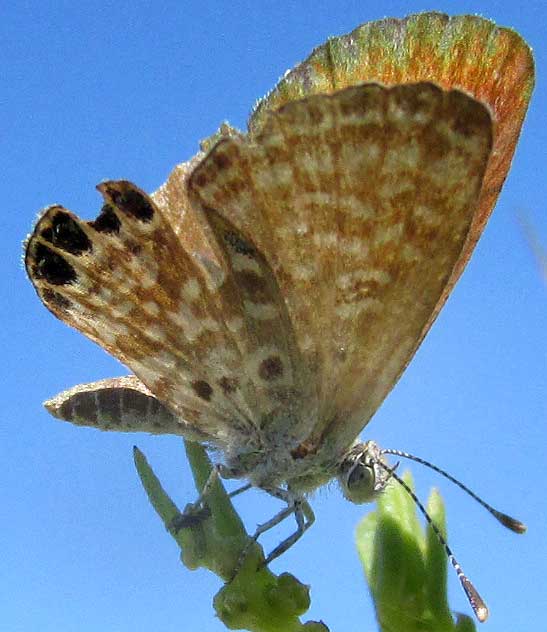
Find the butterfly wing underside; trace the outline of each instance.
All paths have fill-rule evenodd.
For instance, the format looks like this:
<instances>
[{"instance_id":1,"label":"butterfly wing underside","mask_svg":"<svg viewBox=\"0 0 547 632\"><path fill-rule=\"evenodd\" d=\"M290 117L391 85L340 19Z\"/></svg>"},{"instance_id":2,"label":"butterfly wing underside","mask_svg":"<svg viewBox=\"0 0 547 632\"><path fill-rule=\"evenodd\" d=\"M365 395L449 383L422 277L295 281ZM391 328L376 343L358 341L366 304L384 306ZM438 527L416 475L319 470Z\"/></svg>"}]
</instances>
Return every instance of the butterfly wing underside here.
<instances>
[{"instance_id":1,"label":"butterfly wing underside","mask_svg":"<svg viewBox=\"0 0 547 632\"><path fill-rule=\"evenodd\" d=\"M62 207L50 207L41 216L27 244L25 260L27 271L42 301L60 319L79 330L131 368L144 385L180 419L180 434L212 441L223 448L236 432L249 437L267 414L277 414L302 376L296 376L294 352L290 334L282 325L288 321L277 309L284 309L277 295L270 297L273 281L259 254L253 260L257 279L239 278L230 270L222 248L211 242L204 248L196 244L197 257L187 250L155 204L130 182L104 182L99 188L106 202L96 220L86 223ZM255 292L268 306L269 313L276 313L276 329L260 325L260 316L248 304L248 292ZM217 253L209 274L200 256L208 249ZM90 418L89 425L100 425L100 419ZM72 404L84 395L71 395ZM171 432L174 426L167 424L164 431ZM204 235L211 230L203 224ZM63 410L58 401L57 412Z\"/></svg>"},{"instance_id":2,"label":"butterfly wing underside","mask_svg":"<svg viewBox=\"0 0 547 632\"><path fill-rule=\"evenodd\" d=\"M497 24L477 15L462 15L450 16L437 12L425 12L401 18L387 18L360 25L350 33L331 38L314 50L309 57L286 73L269 93L258 101L249 121L250 134L258 133L271 111L276 110L286 103L314 94L327 94L364 82L377 82L383 85L397 85L431 80L444 89L459 89L488 106L492 117L494 133L492 149L484 177L479 200L465 246L441 297L420 335L423 339L465 267L493 209L508 172L536 80L532 49L515 30Z\"/></svg>"},{"instance_id":3,"label":"butterfly wing underside","mask_svg":"<svg viewBox=\"0 0 547 632\"><path fill-rule=\"evenodd\" d=\"M430 316L466 238L491 144L491 120L485 107L459 92L446 92L428 83L388 89L377 85L357 86L331 96L315 96L289 104L273 114L258 136L222 139L190 174L186 194L197 237L192 245L172 228L173 208L166 215L141 191L127 182L102 183L99 188L106 202L97 220L84 222L60 206L50 207L41 217L27 245L26 269L42 300L55 315L84 333L131 368L149 391L180 419L180 434L210 440L221 447L271 430L289 432L312 445L332 435L333 445L345 449L376 410L417 347L420 329Z\"/></svg>"},{"instance_id":4,"label":"butterfly wing underside","mask_svg":"<svg viewBox=\"0 0 547 632\"><path fill-rule=\"evenodd\" d=\"M228 218L245 239L262 253L274 272L287 308L306 372L313 377L317 414L309 423L308 446L317 446L327 439L333 449L343 450L357 435L391 389L419 344L420 334L440 298L468 235L492 141L491 119L486 107L458 91L444 91L430 83L387 88L374 84L347 89L332 96L321 95L290 103L271 115L253 140L236 138L220 141L189 178L190 201L209 217L216 213Z\"/></svg>"}]
</instances>

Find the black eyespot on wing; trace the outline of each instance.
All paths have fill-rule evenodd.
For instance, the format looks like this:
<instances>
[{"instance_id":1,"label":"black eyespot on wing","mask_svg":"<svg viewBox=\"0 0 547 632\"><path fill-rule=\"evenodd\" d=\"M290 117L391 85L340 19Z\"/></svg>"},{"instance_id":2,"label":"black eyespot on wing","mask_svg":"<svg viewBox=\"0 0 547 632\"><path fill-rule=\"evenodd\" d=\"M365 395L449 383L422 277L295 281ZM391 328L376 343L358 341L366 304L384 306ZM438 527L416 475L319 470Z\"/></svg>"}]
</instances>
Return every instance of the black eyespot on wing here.
<instances>
[{"instance_id":1,"label":"black eyespot on wing","mask_svg":"<svg viewBox=\"0 0 547 632\"><path fill-rule=\"evenodd\" d=\"M99 232L111 234L118 234L120 230L121 224L119 219L115 213L113 207L108 204L104 204L99 215L95 220L89 223L91 227Z\"/></svg>"},{"instance_id":2,"label":"black eyespot on wing","mask_svg":"<svg viewBox=\"0 0 547 632\"><path fill-rule=\"evenodd\" d=\"M192 386L196 394L202 399L206 401L210 401L213 391L213 390L209 383L203 380L198 380L194 382L193 381Z\"/></svg>"},{"instance_id":3,"label":"black eyespot on wing","mask_svg":"<svg viewBox=\"0 0 547 632\"><path fill-rule=\"evenodd\" d=\"M113 182L100 185L100 189L109 199L114 205L124 213L133 217L138 220L146 223L152 221L154 214L154 209L147 197L142 193L132 188L125 182Z\"/></svg>"},{"instance_id":4,"label":"black eyespot on wing","mask_svg":"<svg viewBox=\"0 0 547 632\"><path fill-rule=\"evenodd\" d=\"M84 252L88 252L92 250L92 243L76 220L66 211L60 210L51 216L51 224L40 233L41 237L53 245L74 255L80 255Z\"/></svg>"},{"instance_id":5,"label":"black eyespot on wing","mask_svg":"<svg viewBox=\"0 0 547 632\"><path fill-rule=\"evenodd\" d=\"M261 362L258 370L259 376L265 381L271 381L276 379L282 376L283 372L283 366L280 356L270 356Z\"/></svg>"},{"instance_id":6,"label":"black eyespot on wing","mask_svg":"<svg viewBox=\"0 0 547 632\"><path fill-rule=\"evenodd\" d=\"M73 283L77 278L74 268L61 256L54 252L42 243L38 243L35 249L34 256L34 262L32 266L33 273L36 278L45 280L53 285L67 285Z\"/></svg>"}]
</instances>

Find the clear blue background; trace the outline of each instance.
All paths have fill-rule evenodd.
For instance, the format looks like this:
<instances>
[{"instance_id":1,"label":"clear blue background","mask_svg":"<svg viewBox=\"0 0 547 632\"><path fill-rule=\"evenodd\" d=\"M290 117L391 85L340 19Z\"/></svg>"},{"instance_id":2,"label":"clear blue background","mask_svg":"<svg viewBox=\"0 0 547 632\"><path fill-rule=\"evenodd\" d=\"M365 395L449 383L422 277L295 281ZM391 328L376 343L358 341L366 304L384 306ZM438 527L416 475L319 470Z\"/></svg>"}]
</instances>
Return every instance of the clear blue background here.
<instances>
[{"instance_id":1,"label":"clear blue background","mask_svg":"<svg viewBox=\"0 0 547 632\"><path fill-rule=\"evenodd\" d=\"M529 523L529 534L520 537L504 530L467 497L432 473L413 467L421 497L426 497L431 486L440 485L448 507L450 541L465 569L489 603L492 615L487 630L503 632L545 629L546 517L545 483L546 427L546 283L515 218L523 210L547 244L545 204L547 12L544 2L381 2L318 1L296 2L3 2L0 11L0 153L2 290L2 406L0 452L2 467L2 531L0 557L1 628L10 632L92 630L104 632L142 631L223 630L213 613L211 599L219 587L218 579L204 571L191 573L179 563L177 549L148 504L133 469L131 447L137 442L181 505L196 497L179 439L101 433L54 421L40 405L46 398L74 384L125 373L106 353L55 319L40 304L20 265L20 244L41 207L59 201L91 220L101 205L93 186L104 178L129 178L150 192L160 186L174 165L196 153L198 140L211 134L225 118L242 129L253 102L273 86L279 76L331 35L344 34L365 21L431 9L455 13L478 13L518 30L535 49L538 83L510 174L492 218L465 274L408 370L366 430L365 437L430 458L464 480L491 503ZM313 605L308 618L323 619L333 631L376 630L372 608L353 543L355 525L368 509L349 505L335 489L318 492L313 500L318 522L299 544L273 565L276 571L291 571L312 586ZM249 493L238 501L250 530L277 507L259 493ZM452 606L470 612L454 575L449 578ZM276 543L285 531L280 528L265 544Z\"/></svg>"}]
</instances>

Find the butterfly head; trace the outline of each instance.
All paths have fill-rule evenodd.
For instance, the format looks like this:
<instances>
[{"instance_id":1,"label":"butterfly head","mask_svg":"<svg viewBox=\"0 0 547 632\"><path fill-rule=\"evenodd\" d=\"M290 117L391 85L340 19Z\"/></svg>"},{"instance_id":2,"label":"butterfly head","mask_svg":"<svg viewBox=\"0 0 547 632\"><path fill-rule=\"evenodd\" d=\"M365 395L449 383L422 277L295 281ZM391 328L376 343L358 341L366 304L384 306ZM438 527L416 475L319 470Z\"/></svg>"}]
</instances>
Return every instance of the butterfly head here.
<instances>
[{"instance_id":1,"label":"butterfly head","mask_svg":"<svg viewBox=\"0 0 547 632\"><path fill-rule=\"evenodd\" d=\"M373 502L378 494L385 488L390 477L390 471L382 457L382 452L378 445L372 441L364 443L359 442L354 444L344 456L338 467L338 480L343 493L347 500L357 504Z\"/></svg>"}]
</instances>

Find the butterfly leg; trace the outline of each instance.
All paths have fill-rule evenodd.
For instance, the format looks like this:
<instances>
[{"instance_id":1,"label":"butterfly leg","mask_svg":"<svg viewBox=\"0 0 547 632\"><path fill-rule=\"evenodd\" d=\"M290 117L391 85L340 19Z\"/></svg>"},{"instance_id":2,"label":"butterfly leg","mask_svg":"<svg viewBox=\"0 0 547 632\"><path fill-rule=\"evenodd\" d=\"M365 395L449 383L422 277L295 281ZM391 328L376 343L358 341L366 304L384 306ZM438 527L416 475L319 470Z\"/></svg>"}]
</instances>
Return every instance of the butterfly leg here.
<instances>
[{"instance_id":1,"label":"butterfly leg","mask_svg":"<svg viewBox=\"0 0 547 632\"><path fill-rule=\"evenodd\" d=\"M206 481L197 499L194 503L187 505L184 511L177 516L171 521L170 528L176 532L183 528L192 527L198 522L209 517L211 513L205 502L205 499L210 491L213 484L222 474L222 465L215 464L212 468Z\"/></svg>"},{"instance_id":2,"label":"butterfly leg","mask_svg":"<svg viewBox=\"0 0 547 632\"><path fill-rule=\"evenodd\" d=\"M242 552L236 568L235 575L240 568L252 544L257 541L262 534L279 524L286 518L294 513L297 526L296 531L290 536L281 542L266 558L263 564L267 565L286 551L294 544L315 521L315 517L310 505L306 500L300 497L295 498L291 491L278 488L264 489L271 495L287 503L287 506L276 514L269 520L259 525L250 539L248 544ZM239 490L235 492L244 491L244 487Z\"/></svg>"},{"instance_id":3,"label":"butterfly leg","mask_svg":"<svg viewBox=\"0 0 547 632\"><path fill-rule=\"evenodd\" d=\"M252 488L252 483L248 483L244 485L229 493L229 497L232 498Z\"/></svg>"},{"instance_id":4,"label":"butterfly leg","mask_svg":"<svg viewBox=\"0 0 547 632\"><path fill-rule=\"evenodd\" d=\"M291 547L296 542L300 539L305 532L315 521L315 516L311 507L307 501L303 499L298 499L294 504L293 509L297 525L296 531L290 536L284 540L270 552L265 561L265 566L281 555Z\"/></svg>"},{"instance_id":5,"label":"butterfly leg","mask_svg":"<svg viewBox=\"0 0 547 632\"><path fill-rule=\"evenodd\" d=\"M194 526L198 522L205 519L211 515L210 509L207 506L205 500L210 491L213 484L219 478L232 478L232 472L222 464L214 464L210 473L196 501L185 508L184 512L175 517L171 523L171 527L175 532L183 528ZM248 483L235 490L229 494L230 498L240 494L251 488L252 484Z\"/></svg>"},{"instance_id":6,"label":"butterfly leg","mask_svg":"<svg viewBox=\"0 0 547 632\"><path fill-rule=\"evenodd\" d=\"M232 578L235 577L243 565L247 556L251 550L254 544L262 534L274 527L296 511L296 507L294 503L289 505L279 512L266 522L258 525L253 535L249 539L247 543L240 553L239 558L233 572ZM268 563L269 557L262 563L264 565Z\"/></svg>"}]
</instances>

